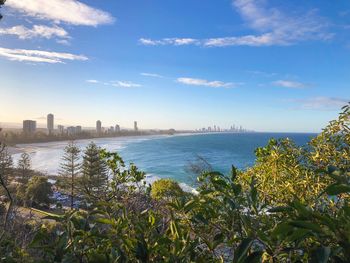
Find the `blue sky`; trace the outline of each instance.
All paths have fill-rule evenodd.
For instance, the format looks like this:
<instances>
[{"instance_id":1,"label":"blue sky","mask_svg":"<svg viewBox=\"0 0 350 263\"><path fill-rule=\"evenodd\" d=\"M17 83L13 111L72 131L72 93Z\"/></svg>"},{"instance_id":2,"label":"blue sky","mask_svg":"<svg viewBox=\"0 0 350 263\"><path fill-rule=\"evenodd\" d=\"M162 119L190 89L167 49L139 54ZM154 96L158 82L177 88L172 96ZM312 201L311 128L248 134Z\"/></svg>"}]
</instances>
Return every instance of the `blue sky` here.
<instances>
[{"instance_id":1,"label":"blue sky","mask_svg":"<svg viewBox=\"0 0 350 263\"><path fill-rule=\"evenodd\" d=\"M51 111L56 115L56 124L94 126L97 119L101 120L104 126L119 124L123 127L132 127L134 119L138 121L140 128L160 128L193 129L211 126L229 127L234 124L258 131L317 132L330 120L336 117L342 105L350 100L350 2L346 0L333 1L325 0L285 1L269 0L179 0L175 1L153 0L142 1L110 0L95 1L87 0L8 0L1 11L4 17L0 24L0 35L1 103L0 122L20 122L24 119L35 119L40 123L44 123L44 116Z\"/></svg>"}]
</instances>

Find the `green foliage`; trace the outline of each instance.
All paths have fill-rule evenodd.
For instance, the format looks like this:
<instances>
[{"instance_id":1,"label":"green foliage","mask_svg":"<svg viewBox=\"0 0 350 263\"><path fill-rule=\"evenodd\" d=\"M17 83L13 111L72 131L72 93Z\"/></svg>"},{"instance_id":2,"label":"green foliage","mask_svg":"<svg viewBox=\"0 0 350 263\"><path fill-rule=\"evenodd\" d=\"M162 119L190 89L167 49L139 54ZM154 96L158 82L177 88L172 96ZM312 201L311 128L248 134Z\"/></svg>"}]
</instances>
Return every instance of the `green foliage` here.
<instances>
[{"instance_id":1,"label":"green foliage","mask_svg":"<svg viewBox=\"0 0 350 263\"><path fill-rule=\"evenodd\" d=\"M42 224L32 239L31 246L24 251L32 253L28 261L40 258L44 262L232 262L239 263L262 262L327 262L342 263L349 262L350 254L350 210L349 203L350 183L349 150L349 107L345 107L339 119L331 124L305 148L299 147L289 140L271 140L267 146L257 149L257 161L255 166L245 171L238 171L234 166L228 175L213 171L205 172L198 177L197 195L186 195L175 181L164 179L155 182L150 190L152 199L148 195L143 182L145 174L137 169L135 165L126 166L118 154L105 151L93 145L89 146L86 152L86 175L97 175L101 171L110 177L99 193L99 197L85 211L69 210L63 216L47 212L42 212L50 222L55 221L54 225ZM16 261L17 252L22 250L7 238L8 244L0 247L8 262ZM103 164L105 169L96 169Z\"/></svg>"},{"instance_id":2,"label":"green foliage","mask_svg":"<svg viewBox=\"0 0 350 263\"><path fill-rule=\"evenodd\" d=\"M150 193L152 198L156 200L170 200L184 196L184 192L176 181L169 179L159 179L152 184Z\"/></svg>"},{"instance_id":3,"label":"green foliage","mask_svg":"<svg viewBox=\"0 0 350 263\"><path fill-rule=\"evenodd\" d=\"M22 153L19 160L18 161L17 168L19 172L20 176L20 179L21 183L26 184L27 184L31 175L31 160L29 154L25 153Z\"/></svg>"},{"instance_id":4,"label":"green foliage","mask_svg":"<svg viewBox=\"0 0 350 263\"><path fill-rule=\"evenodd\" d=\"M76 184L76 180L80 173L80 166L81 168L80 159L80 150L72 140L64 149L64 153L60 167L60 175L64 178L61 181L60 187L67 189L70 194L71 204L71 209L73 209L74 203L74 198L76 194L77 188Z\"/></svg>"},{"instance_id":5,"label":"green foliage","mask_svg":"<svg viewBox=\"0 0 350 263\"><path fill-rule=\"evenodd\" d=\"M82 177L80 181L80 189L87 199L91 200L89 201L97 200L107 191L108 185L108 180L107 165L105 161L101 155L101 149L95 143L91 142L87 147L85 151L84 151L82 167Z\"/></svg>"},{"instance_id":6,"label":"green foliage","mask_svg":"<svg viewBox=\"0 0 350 263\"><path fill-rule=\"evenodd\" d=\"M240 174L239 179L242 184L247 188L250 178L255 177L257 181L258 189L261 198L267 202L278 205L291 201L296 197L305 202L316 204L317 198L327 185L331 182L331 178L327 176L320 176L319 170L324 170L331 166L337 167L344 170L350 170L350 135L349 131L350 111L350 105L344 107L342 112L337 120L333 121L325 128L321 134L312 139L307 147L298 147L290 139L283 139L279 140L271 139L266 147L261 147L256 150L256 164L244 172Z\"/></svg>"},{"instance_id":7,"label":"green foliage","mask_svg":"<svg viewBox=\"0 0 350 263\"><path fill-rule=\"evenodd\" d=\"M39 206L44 204L45 205L49 205L51 202L50 195L51 197L52 193L51 185L48 181L46 177L39 176L35 176L30 179L30 180L27 186L27 188L25 192L25 201L28 205Z\"/></svg>"},{"instance_id":8,"label":"green foliage","mask_svg":"<svg viewBox=\"0 0 350 263\"><path fill-rule=\"evenodd\" d=\"M11 174L13 167L13 160L11 155L9 154L8 149L6 145L0 142L0 176L1 184L6 185L9 183L9 177Z\"/></svg>"}]
</instances>

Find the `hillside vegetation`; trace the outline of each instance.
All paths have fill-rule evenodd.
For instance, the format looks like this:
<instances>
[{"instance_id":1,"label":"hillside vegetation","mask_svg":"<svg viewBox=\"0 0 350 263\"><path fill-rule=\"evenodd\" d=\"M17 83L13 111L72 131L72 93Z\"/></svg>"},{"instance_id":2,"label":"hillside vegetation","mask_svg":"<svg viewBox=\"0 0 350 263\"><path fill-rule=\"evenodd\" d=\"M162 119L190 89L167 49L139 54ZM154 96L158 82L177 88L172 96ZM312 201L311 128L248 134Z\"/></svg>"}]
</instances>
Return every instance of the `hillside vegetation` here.
<instances>
[{"instance_id":1,"label":"hillside vegetation","mask_svg":"<svg viewBox=\"0 0 350 263\"><path fill-rule=\"evenodd\" d=\"M271 139L266 146L256 149L256 164L243 172L233 166L230 175L212 171L203 171L198 178L197 194L184 193L175 181L161 180L150 187L144 183L145 175L133 164L127 166L117 153L110 153L91 144L85 151L82 165L76 165L78 149L67 147L62 168L62 181L56 185L71 196L71 205L65 209L56 206L55 211L45 208L47 187L39 176L20 181L13 178L27 178L26 170L13 168L4 145L1 149L0 175L3 197L0 245L0 262L236 262L350 262L350 208L349 204L350 184L350 105L344 107L338 119L333 121L306 146L300 147L287 138L279 140ZM29 219L16 210L18 206L36 207L35 213L42 215ZM74 200L80 200L80 210L75 207ZM70 167L69 160L74 161ZM23 188L24 183L30 185Z\"/></svg>"}]
</instances>

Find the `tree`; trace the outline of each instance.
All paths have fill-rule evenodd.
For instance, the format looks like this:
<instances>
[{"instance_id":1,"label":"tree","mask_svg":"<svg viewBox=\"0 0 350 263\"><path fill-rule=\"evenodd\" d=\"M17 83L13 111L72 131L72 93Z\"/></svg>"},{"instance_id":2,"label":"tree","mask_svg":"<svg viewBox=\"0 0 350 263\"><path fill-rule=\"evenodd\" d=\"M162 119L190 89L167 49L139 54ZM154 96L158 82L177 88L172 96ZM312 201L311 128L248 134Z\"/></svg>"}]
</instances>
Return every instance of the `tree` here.
<instances>
[{"instance_id":1,"label":"tree","mask_svg":"<svg viewBox=\"0 0 350 263\"><path fill-rule=\"evenodd\" d=\"M11 156L8 151L8 149L6 145L0 143L0 173L1 179L3 182L3 183L7 185L9 180L9 177L13 167L13 160Z\"/></svg>"},{"instance_id":2,"label":"tree","mask_svg":"<svg viewBox=\"0 0 350 263\"><path fill-rule=\"evenodd\" d=\"M18 161L17 167L20 173L22 183L27 184L29 180L31 171L31 160L29 154L25 153L22 153L20 158Z\"/></svg>"},{"instance_id":3,"label":"tree","mask_svg":"<svg viewBox=\"0 0 350 263\"><path fill-rule=\"evenodd\" d=\"M108 175L106 162L104 160L101 155L101 148L97 146L93 141L87 147L84 153L82 167L82 177L80 181L83 193L87 199L93 200L99 200L106 192L108 188Z\"/></svg>"},{"instance_id":4,"label":"tree","mask_svg":"<svg viewBox=\"0 0 350 263\"><path fill-rule=\"evenodd\" d=\"M73 209L74 203L74 199L76 188L76 179L80 172L80 169L81 165L79 161L80 157L80 150L72 140L65 148L64 151L64 155L62 158L62 162L60 166L60 175L64 177L66 182L68 182L68 186L70 190L71 205L71 209Z\"/></svg>"},{"instance_id":5,"label":"tree","mask_svg":"<svg viewBox=\"0 0 350 263\"><path fill-rule=\"evenodd\" d=\"M7 225L12 208L13 204L13 200L12 196L8 187L8 177L13 163L11 155L9 155L7 148L7 146L1 142L0 143L0 187L1 187L5 190L7 197L9 200L9 204L6 212L4 218L2 228L3 226L3 230L0 236L0 242L3 237L5 233Z\"/></svg>"},{"instance_id":6,"label":"tree","mask_svg":"<svg viewBox=\"0 0 350 263\"><path fill-rule=\"evenodd\" d=\"M53 194L51 186L46 177L40 176L35 176L30 179L25 195L25 198L27 202L29 201L31 205L40 205L42 204L49 205L51 202L50 196Z\"/></svg>"},{"instance_id":7,"label":"tree","mask_svg":"<svg viewBox=\"0 0 350 263\"><path fill-rule=\"evenodd\" d=\"M151 196L153 199L160 200L162 199L169 200L179 197L183 196L184 192L176 181L169 179L161 179L154 182L151 187Z\"/></svg>"}]
</instances>

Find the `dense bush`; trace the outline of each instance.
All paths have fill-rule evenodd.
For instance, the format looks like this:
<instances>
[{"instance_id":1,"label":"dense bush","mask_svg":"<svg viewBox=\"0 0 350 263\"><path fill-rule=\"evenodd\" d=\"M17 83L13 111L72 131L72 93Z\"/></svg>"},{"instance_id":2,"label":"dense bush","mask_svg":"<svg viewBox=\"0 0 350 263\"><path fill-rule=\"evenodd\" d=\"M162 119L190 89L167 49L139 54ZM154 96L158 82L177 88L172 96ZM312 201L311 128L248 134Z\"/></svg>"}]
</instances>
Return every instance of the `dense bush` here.
<instances>
[{"instance_id":1,"label":"dense bush","mask_svg":"<svg viewBox=\"0 0 350 263\"><path fill-rule=\"evenodd\" d=\"M170 200L180 197L184 195L184 192L176 181L169 179L159 179L152 184L150 193L152 198L158 200L163 200L161 199Z\"/></svg>"},{"instance_id":2,"label":"dense bush","mask_svg":"<svg viewBox=\"0 0 350 263\"><path fill-rule=\"evenodd\" d=\"M52 186L48 181L46 177L39 176L35 176L30 179L30 180L25 191L25 202L28 204L36 206L44 205L48 206L51 202L52 189L51 188Z\"/></svg>"}]
</instances>

